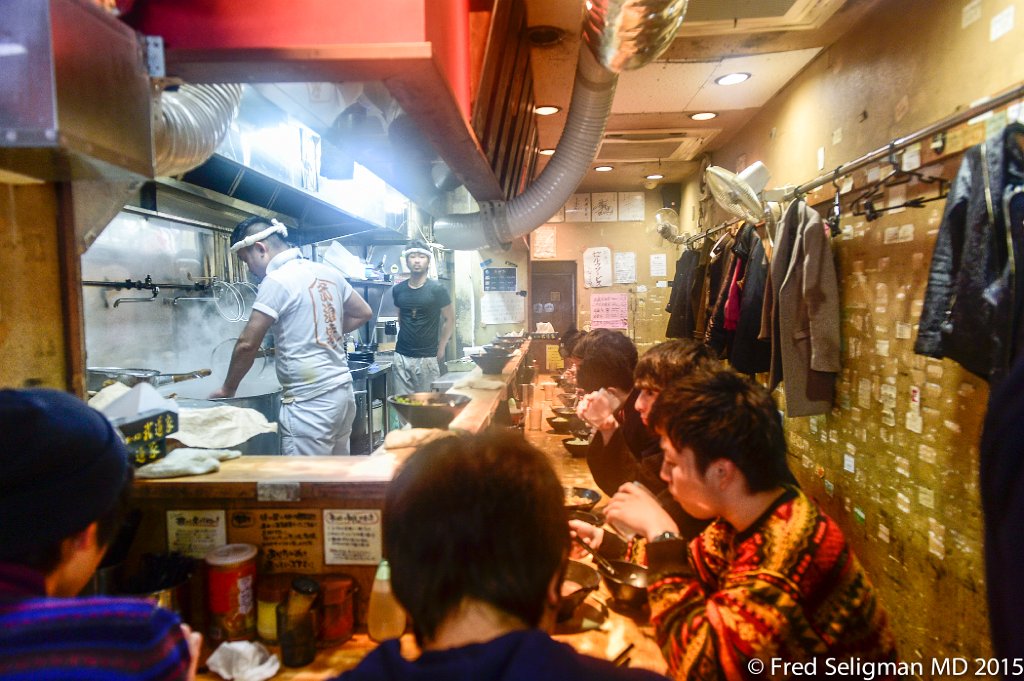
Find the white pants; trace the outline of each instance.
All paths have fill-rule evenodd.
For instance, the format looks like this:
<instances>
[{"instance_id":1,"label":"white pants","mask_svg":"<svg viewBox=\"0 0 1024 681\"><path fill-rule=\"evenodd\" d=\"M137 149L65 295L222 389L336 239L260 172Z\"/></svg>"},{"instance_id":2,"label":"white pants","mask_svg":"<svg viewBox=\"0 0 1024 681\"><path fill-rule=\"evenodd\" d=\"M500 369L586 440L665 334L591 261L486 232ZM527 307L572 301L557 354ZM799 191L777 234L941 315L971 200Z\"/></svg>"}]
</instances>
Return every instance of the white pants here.
<instances>
[{"instance_id":1,"label":"white pants","mask_svg":"<svg viewBox=\"0 0 1024 681\"><path fill-rule=\"evenodd\" d=\"M282 439L282 454L291 456L350 455L350 438L356 413L355 398L351 383L347 383L310 399L281 404L279 423Z\"/></svg>"},{"instance_id":2,"label":"white pants","mask_svg":"<svg viewBox=\"0 0 1024 681\"><path fill-rule=\"evenodd\" d=\"M398 395L419 392L431 392L431 384L440 377L440 371L439 364L434 356L421 358L409 357L396 353L393 355L392 374L392 382L393 394Z\"/></svg>"}]
</instances>

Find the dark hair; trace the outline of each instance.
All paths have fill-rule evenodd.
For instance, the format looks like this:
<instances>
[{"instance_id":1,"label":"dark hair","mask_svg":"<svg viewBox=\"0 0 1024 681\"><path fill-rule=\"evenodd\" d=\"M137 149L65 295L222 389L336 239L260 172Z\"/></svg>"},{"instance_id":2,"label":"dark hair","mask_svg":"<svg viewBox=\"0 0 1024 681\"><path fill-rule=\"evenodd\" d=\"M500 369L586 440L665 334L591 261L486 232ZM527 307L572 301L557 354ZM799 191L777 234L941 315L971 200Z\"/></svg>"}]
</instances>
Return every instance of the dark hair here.
<instances>
[{"instance_id":1,"label":"dark hair","mask_svg":"<svg viewBox=\"0 0 1024 681\"><path fill-rule=\"evenodd\" d=\"M421 645L435 637L440 624L468 597L482 601L534 628L539 624L544 611L545 595L552 578L562 572L569 544L563 489L546 456L519 435L493 432L470 436L446 437L422 446L410 458L387 489L383 517L384 547L391 566L393 592L411 617L416 638Z\"/></svg>"},{"instance_id":2,"label":"dark hair","mask_svg":"<svg viewBox=\"0 0 1024 681\"><path fill-rule=\"evenodd\" d=\"M574 349L574 355L582 359L577 374L577 385L588 393L602 388L615 387L626 392L632 391L634 369L637 363L637 349L630 339L618 331L603 328L593 330L582 338Z\"/></svg>"},{"instance_id":3,"label":"dark hair","mask_svg":"<svg viewBox=\"0 0 1024 681\"><path fill-rule=\"evenodd\" d=\"M34 548L15 556L4 555L0 549L0 559L28 567L45 575L50 574L60 563L62 556L62 545L65 539L81 532L93 522L97 522L97 545L102 548L108 547L116 536L129 512L134 475L134 469L129 466L126 476L114 505L103 514L70 533L56 542Z\"/></svg>"},{"instance_id":4,"label":"dark hair","mask_svg":"<svg viewBox=\"0 0 1024 681\"><path fill-rule=\"evenodd\" d=\"M674 339L658 344L650 349L639 358L634 371L634 384L636 388L661 391L677 378L698 370L713 371L722 367L721 363L713 357L706 345L691 339Z\"/></svg>"},{"instance_id":5,"label":"dark hair","mask_svg":"<svg viewBox=\"0 0 1024 681\"><path fill-rule=\"evenodd\" d=\"M558 347L560 355L564 358L573 356L574 349L585 333L572 324L562 335L559 341Z\"/></svg>"},{"instance_id":6,"label":"dark hair","mask_svg":"<svg viewBox=\"0 0 1024 681\"><path fill-rule=\"evenodd\" d=\"M681 377L662 390L652 408L649 419L652 429L668 438L677 450L687 447L693 450L698 470L703 474L713 461L724 458L733 462L745 477L748 489L751 493L769 490L795 481L788 465L781 416L771 395L764 387L730 370L722 369L711 373L697 372Z\"/></svg>"},{"instance_id":7,"label":"dark hair","mask_svg":"<svg viewBox=\"0 0 1024 681\"><path fill-rule=\"evenodd\" d=\"M230 245L234 245L249 236L263 231L272 225L269 218L258 216L252 216L238 223L232 232L230 240ZM274 233L261 241L269 241L280 247L288 247L288 242L278 233Z\"/></svg>"}]
</instances>

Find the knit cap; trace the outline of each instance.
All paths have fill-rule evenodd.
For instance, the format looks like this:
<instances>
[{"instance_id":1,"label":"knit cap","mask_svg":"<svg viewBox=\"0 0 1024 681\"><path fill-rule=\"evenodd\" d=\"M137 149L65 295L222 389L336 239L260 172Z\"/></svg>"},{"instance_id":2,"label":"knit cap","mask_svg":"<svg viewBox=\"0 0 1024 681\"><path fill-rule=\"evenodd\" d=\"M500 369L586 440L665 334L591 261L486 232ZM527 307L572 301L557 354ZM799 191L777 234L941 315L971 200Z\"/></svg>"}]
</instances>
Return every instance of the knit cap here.
<instances>
[{"instance_id":1,"label":"knit cap","mask_svg":"<svg viewBox=\"0 0 1024 681\"><path fill-rule=\"evenodd\" d=\"M83 529L112 508L118 499L128 471L127 451L115 429L103 415L72 395L52 389L26 389L22 390L0 390L0 556L15 558L31 550L51 545Z\"/></svg>"}]
</instances>

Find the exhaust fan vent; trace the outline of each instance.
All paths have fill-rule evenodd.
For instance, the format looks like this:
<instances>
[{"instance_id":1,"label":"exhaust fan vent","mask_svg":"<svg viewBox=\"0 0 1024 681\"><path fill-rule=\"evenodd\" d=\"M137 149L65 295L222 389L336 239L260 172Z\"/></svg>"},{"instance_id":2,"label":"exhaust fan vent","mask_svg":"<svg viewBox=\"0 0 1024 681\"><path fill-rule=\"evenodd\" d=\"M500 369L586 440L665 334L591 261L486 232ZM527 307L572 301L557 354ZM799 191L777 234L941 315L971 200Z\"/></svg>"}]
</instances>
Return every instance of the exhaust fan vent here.
<instances>
[{"instance_id":1,"label":"exhaust fan vent","mask_svg":"<svg viewBox=\"0 0 1024 681\"><path fill-rule=\"evenodd\" d=\"M662 160L680 160L689 161L696 157L707 143L718 134L717 130L702 128L701 129L639 130L606 132L597 153L596 159L602 161L629 161L644 162Z\"/></svg>"}]
</instances>

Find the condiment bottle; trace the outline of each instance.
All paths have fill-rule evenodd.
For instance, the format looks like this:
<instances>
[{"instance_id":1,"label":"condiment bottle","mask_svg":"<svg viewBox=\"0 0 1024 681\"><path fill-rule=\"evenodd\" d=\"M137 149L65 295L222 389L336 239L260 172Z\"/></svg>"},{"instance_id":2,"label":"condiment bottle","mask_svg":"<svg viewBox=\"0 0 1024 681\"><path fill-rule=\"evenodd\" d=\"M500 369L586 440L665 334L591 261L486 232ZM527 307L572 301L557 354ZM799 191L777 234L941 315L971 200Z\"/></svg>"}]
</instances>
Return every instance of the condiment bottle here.
<instances>
[{"instance_id":1,"label":"condiment bottle","mask_svg":"<svg viewBox=\"0 0 1024 681\"><path fill-rule=\"evenodd\" d=\"M276 608L287 598L294 575L282 574L268 574L260 577L257 586L257 631L261 640L272 645L276 645L278 641Z\"/></svg>"},{"instance_id":2,"label":"condiment bottle","mask_svg":"<svg viewBox=\"0 0 1024 681\"><path fill-rule=\"evenodd\" d=\"M281 649L281 658L284 665L292 667L302 667L312 662L316 655L316 638L317 624L313 607L320 590L319 585L315 580L308 577L296 577L293 582L286 601L277 606L277 631Z\"/></svg>"},{"instance_id":3,"label":"condiment bottle","mask_svg":"<svg viewBox=\"0 0 1024 681\"><path fill-rule=\"evenodd\" d=\"M392 593L390 579L390 567L387 560L382 560L376 573L370 596L367 618L368 635L374 640L380 642L399 637L404 632L406 625L406 614Z\"/></svg>"},{"instance_id":4,"label":"condiment bottle","mask_svg":"<svg viewBox=\"0 0 1024 681\"><path fill-rule=\"evenodd\" d=\"M355 612L354 608L356 584L353 578L346 575L328 575L321 578L322 615L319 630L319 647L334 647L342 644L353 636L355 621Z\"/></svg>"},{"instance_id":5,"label":"condiment bottle","mask_svg":"<svg viewBox=\"0 0 1024 681\"><path fill-rule=\"evenodd\" d=\"M256 632L255 583L257 547L249 544L228 544L210 551L205 558L208 569L208 592L211 621L209 633L212 642L252 639Z\"/></svg>"}]
</instances>

